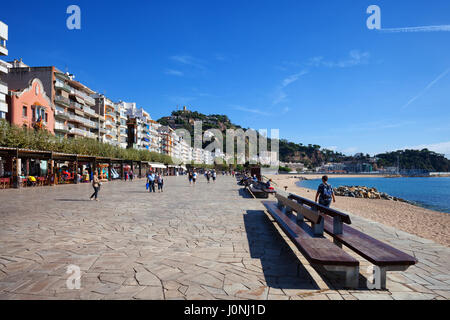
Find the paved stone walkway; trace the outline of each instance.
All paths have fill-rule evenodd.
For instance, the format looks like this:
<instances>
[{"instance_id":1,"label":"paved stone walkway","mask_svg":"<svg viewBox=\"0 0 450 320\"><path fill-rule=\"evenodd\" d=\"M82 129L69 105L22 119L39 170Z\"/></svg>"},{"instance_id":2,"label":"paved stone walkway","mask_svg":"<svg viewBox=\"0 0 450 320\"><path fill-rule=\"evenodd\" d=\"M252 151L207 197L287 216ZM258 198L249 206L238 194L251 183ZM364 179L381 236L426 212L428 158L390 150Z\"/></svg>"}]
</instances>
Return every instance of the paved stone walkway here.
<instances>
[{"instance_id":1,"label":"paved stone walkway","mask_svg":"<svg viewBox=\"0 0 450 320\"><path fill-rule=\"evenodd\" d=\"M217 182L208 185L202 177L195 187L190 186L185 177L166 177L165 193L150 194L145 191L144 181L106 183L102 188L99 202L87 200L92 191L90 185L73 185L0 191L0 299L450 299L450 249L421 238L353 216L354 226L417 257L421 262L406 272L389 272L386 291L369 291L365 285L368 263L359 257L361 264L360 288L356 290L344 290L342 277L338 274L316 272L265 213L260 200L244 197L233 178L219 176ZM66 282L69 276L66 272L69 265L79 266L81 270L81 289L68 290Z\"/></svg>"}]
</instances>

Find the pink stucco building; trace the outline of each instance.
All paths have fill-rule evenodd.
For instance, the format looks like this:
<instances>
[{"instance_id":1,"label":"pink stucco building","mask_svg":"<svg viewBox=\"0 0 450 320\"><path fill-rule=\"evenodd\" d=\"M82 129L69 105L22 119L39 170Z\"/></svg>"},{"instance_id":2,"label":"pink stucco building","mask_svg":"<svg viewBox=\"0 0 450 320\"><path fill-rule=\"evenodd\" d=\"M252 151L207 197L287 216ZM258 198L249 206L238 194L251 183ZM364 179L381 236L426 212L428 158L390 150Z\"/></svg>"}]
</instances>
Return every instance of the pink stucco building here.
<instances>
[{"instance_id":1,"label":"pink stucco building","mask_svg":"<svg viewBox=\"0 0 450 320\"><path fill-rule=\"evenodd\" d=\"M9 108L7 116L8 119L11 124L22 127L25 126L31 128L41 125L47 130L54 134L55 121L54 114L54 107L51 102L45 91L42 82L38 78L34 78L29 83L27 87L20 90L10 91L8 102L8 106Z\"/></svg>"}]
</instances>

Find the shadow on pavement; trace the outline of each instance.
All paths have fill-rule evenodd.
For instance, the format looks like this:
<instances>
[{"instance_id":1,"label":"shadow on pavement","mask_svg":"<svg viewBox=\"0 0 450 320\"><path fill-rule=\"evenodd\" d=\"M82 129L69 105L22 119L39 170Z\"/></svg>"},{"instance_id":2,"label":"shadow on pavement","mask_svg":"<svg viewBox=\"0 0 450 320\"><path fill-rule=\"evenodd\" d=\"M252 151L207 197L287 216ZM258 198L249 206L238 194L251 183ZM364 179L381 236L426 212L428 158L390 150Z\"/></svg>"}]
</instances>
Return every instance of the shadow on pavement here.
<instances>
[{"instance_id":1,"label":"shadow on pavement","mask_svg":"<svg viewBox=\"0 0 450 320\"><path fill-rule=\"evenodd\" d=\"M247 210L247 213L243 217L250 250L251 258L260 260L267 285L272 288L285 289L304 289L319 290L320 288L312 277L286 242L274 227L272 222L262 210Z\"/></svg>"},{"instance_id":2,"label":"shadow on pavement","mask_svg":"<svg viewBox=\"0 0 450 320\"><path fill-rule=\"evenodd\" d=\"M246 188L240 188L239 191L239 195L244 198L253 199L253 197L244 189Z\"/></svg>"}]
</instances>

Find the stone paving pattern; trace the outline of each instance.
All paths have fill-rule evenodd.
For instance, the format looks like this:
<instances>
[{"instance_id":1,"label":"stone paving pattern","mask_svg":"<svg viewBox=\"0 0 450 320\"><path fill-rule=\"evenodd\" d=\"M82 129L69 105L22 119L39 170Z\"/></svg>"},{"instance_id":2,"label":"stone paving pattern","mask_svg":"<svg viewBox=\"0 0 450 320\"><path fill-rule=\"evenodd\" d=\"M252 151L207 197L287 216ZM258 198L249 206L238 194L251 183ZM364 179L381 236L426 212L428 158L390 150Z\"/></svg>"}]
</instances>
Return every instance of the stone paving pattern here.
<instances>
[{"instance_id":1,"label":"stone paving pattern","mask_svg":"<svg viewBox=\"0 0 450 320\"><path fill-rule=\"evenodd\" d=\"M368 290L366 284L368 262L352 253L361 262L360 287L356 290L345 290L342 274L319 272L310 265L265 212L260 200L248 198L231 176L218 176L218 182L209 184L201 177L195 187L189 185L186 177L166 177L165 193L148 194L145 190L145 181L104 183L99 202L87 200L93 189L87 184L0 191L0 299L234 299L280 299L284 300L313 299L450 299L450 249L432 242L353 215L353 225L373 236L417 257L420 262L405 272L388 272L387 290ZM67 267L72 264L81 267L81 290L71 290L66 287Z\"/></svg>"}]
</instances>

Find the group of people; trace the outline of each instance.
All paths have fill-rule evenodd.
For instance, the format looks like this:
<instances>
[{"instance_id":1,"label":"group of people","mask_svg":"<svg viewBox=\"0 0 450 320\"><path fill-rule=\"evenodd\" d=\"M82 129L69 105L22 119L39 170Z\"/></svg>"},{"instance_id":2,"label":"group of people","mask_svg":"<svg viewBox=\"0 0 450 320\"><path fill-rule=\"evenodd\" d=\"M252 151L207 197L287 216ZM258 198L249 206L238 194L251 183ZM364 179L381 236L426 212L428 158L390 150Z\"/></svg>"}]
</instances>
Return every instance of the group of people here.
<instances>
[{"instance_id":1,"label":"group of people","mask_svg":"<svg viewBox=\"0 0 450 320\"><path fill-rule=\"evenodd\" d=\"M217 176L217 174L215 170L209 171L209 170L205 172L205 176L207 180L207 183L211 183L210 182L211 177L215 183Z\"/></svg>"},{"instance_id":2,"label":"group of people","mask_svg":"<svg viewBox=\"0 0 450 320\"><path fill-rule=\"evenodd\" d=\"M156 192L156 185L158 188L158 192L163 192L164 180L164 179L161 173L148 172L146 176L147 176L147 182L146 187L149 191L150 192Z\"/></svg>"},{"instance_id":3,"label":"group of people","mask_svg":"<svg viewBox=\"0 0 450 320\"><path fill-rule=\"evenodd\" d=\"M192 170L194 171L189 171L188 176L189 183L192 185L193 183L195 186L197 179L198 175L196 170Z\"/></svg>"},{"instance_id":4,"label":"group of people","mask_svg":"<svg viewBox=\"0 0 450 320\"><path fill-rule=\"evenodd\" d=\"M134 176L134 174L132 170L125 172L124 179L125 177L125 181L127 181L129 179L132 183Z\"/></svg>"},{"instance_id":5,"label":"group of people","mask_svg":"<svg viewBox=\"0 0 450 320\"><path fill-rule=\"evenodd\" d=\"M204 172L204 175L207 180L207 184L208 182L209 184L211 179L215 182L217 178L217 172L214 170L208 170ZM194 170L188 172L188 178L189 182L191 185L195 185L198 177L198 174L196 170Z\"/></svg>"}]
</instances>

